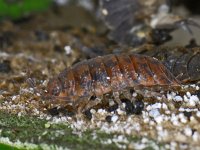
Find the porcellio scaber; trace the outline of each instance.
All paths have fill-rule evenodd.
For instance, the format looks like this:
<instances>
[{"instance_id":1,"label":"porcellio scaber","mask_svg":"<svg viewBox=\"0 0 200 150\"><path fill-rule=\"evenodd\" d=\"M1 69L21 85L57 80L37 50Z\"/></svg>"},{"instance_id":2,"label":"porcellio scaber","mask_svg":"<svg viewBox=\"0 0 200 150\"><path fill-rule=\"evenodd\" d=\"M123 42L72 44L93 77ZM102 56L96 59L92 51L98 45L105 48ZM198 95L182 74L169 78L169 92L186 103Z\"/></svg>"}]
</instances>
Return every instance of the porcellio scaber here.
<instances>
[{"instance_id":1,"label":"porcellio scaber","mask_svg":"<svg viewBox=\"0 0 200 150\"><path fill-rule=\"evenodd\" d=\"M121 103L119 96L122 93L130 89L141 91L146 88L148 89L161 88L173 88L180 87L180 83L166 68L163 64L156 59L152 57L142 55L134 54L111 54L109 55L101 56L80 62L76 64L69 68L67 68L56 77L50 80L48 84L47 89L46 97L48 97L50 103L55 103L60 105L64 104L68 104L79 109L81 111L85 110L101 102L98 98L107 93L112 93L115 101L119 104ZM126 94L126 96L130 98L130 94ZM93 98L96 97L96 99Z\"/></svg>"}]
</instances>

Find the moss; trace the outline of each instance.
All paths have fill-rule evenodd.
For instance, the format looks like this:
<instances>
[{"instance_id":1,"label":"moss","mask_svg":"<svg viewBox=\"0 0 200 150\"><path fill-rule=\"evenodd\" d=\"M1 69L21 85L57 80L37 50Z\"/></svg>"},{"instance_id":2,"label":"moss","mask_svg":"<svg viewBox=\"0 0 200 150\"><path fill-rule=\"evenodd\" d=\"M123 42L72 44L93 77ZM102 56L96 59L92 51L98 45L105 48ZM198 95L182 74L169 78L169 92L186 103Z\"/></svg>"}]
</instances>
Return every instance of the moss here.
<instances>
[{"instance_id":1,"label":"moss","mask_svg":"<svg viewBox=\"0 0 200 150\"><path fill-rule=\"evenodd\" d=\"M20 150L18 148L8 145L0 143L0 149L3 150Z\"/></svg>"},{"instance_id":2,"label":"moss","mask_svg":"<svg viewBox=\"0 0 200 150\"><path fill-rule=\"evenodd\" d=\"M10 114L3 112L0 111L0 128L2 129L1 133L1 137L7 137L13 142L19 141L24 142L30 143L38 145L38 149L44 149L40 146L43 144L48 144L52 149L56 149L56 146L61 147L80 150L85 149L119 149L115 143L107 144L103 144L102 141L107 141L108 139L112 139L118 135L116 134L107 134L101 131L97 130L88 130L84 132L79 136L73 133L72 129L70 128L68 124L50 124L45 120L39 119L35 117L25 116L18 117L17 115ZM127 136L127 139L131 142L137 142L141 140L141 138L129 136ZM150 146L146 149L152 149L150 144ZM96 134L95 139L93 138L95 133ZM126 143L122 143L120 144L124 144Z\"/></svg>"},{"instance_id":3,"label":"moss","mask_svg":"<svg viewBox=\"0 0 200 150\"><path fill-rule=\"evenodd\" d=\"M115 144L107 145L103 145L99 139L103 140L112 137L109 135L106 136L106 133L103 137L101 133L100 135L101 135L98 139L94 140L91 135L93 131L88 131L83 133L81 137L72 133L72 129L67 125L63 124L52 124L48 127L50 128L45 128L47 121L33 117L25 116L17 117L19 116L15 115L8 114L4 112L0 112L0 128L2 129L1 133L1 137L7 137L13 142L17 142L15 141L20 140L22 142L27 142L40 145L41 144L46 143L44 144L54 145L76 149L110 149L117 148Z\"/></svg>"},{"instance_id":4,"label":"moss","mask_svg":"<svg viewBox=\"0 0 200 150\"><path fill-rule=\"evenodd\" d=\"M31 13L43 10L49 8L47 7L51 4L51 0L46 0L38 1L36 4L35 0L20 0L11 2L3 0L0 0L0 18L3 17L3 18L8 17L12 18L13 19L18 19L23 16Z\"/></svg>"}]
</instances>

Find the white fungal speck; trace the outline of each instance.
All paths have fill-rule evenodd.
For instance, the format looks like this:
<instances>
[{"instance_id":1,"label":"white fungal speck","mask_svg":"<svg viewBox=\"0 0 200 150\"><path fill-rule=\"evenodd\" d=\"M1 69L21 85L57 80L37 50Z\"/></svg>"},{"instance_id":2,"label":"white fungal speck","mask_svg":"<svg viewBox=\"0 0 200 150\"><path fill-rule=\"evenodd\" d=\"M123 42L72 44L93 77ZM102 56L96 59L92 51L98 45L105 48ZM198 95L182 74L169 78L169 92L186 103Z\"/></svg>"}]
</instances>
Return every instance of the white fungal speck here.
<instances>
[{"instance_id":1,"label":"white fungal speck","mask_svg":"<svg viewBox=\"0 0 200 150\"><path fill-rule=\"evenodd\" d=\"M64 48L66 55L67 55L71 54L72 50L70 46L66 45L68 46L65 46Z\"/></svg>"},{"instance_id":2,"label":"white fungal speck","mask_svg":"<svg viewBox=\"0 0 200 150\"><path fill-rule=\"evenodd\" d=\"M107 80L110 80L110 77L106 77Z\"/></svg>"},{"instance_id":3,"label":"white fungal speck","mask_svg":"<svg viewBox=\"0 0 200 150\"><path fill-rule=\"evenodd\" d=\"M134 97L138 96L136 95L138 94L134 92L132 95Z\"/></svg>"},{"instance_id":4,"label":"white fungal speck","mask_svg":"<svg viewBox=\"0 0 200 150\"><path fill-rule=\"evenodd\" d=\"M12 100L15 100L17 97L18 96L14 96L13 95Z\"/></svg>"},{"instance_id":5,"label":"white fungal speck","mask_svg":"<svg viewBox=\"0 0 200 150\"><path fill-rule=\"evenodd\" d=\"M102 9L102 14L106 16L108 15L108 13L107 9Z\"/></svg>"},{"instance_id":6,"label":"white fungal speck","mask_svg":"<svg viewBox=\"0 0 200 150\"><path fill-rule=\"evenodd\" d=\"M187 127L184 129L184 134L187 136L192 136L192 132L191 128Z\"/></svg>"},{"instance_id":7,"label":"white fungal speck","mask_svg":"<svg viewBox=\"0 0 200 150\"><path fill-rule=\"evenodd\" d=\"M186 92L187 97L191 97L191 93L190 92Z\"/></svg>"}]
</instances>

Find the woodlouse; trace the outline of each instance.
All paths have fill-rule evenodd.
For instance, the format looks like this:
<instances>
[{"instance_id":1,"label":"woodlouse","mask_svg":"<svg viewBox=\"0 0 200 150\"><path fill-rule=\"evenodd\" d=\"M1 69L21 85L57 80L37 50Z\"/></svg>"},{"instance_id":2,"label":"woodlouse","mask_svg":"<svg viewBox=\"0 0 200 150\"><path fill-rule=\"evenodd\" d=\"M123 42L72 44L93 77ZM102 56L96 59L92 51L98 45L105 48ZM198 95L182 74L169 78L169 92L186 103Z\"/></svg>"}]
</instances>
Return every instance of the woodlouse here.
<instances>
[{"instance_id":1,"label":"woodlouse","mask_svg":"<svg viewBox=\"0 0 200 150\"><path fill-rule=\"evenodd\" d=\"M55 103L60 105L65 104L70 104L76 108L82 111L87 109L93 106L98 104L101 100L91 98L100 97L105 94L112 92L115 100L119 105L121 102L119 98L120 93L129 89L134 88L134 90L151 89L158 87L165 88L180 87L179 81L169 72L163 64L154 58L147 56L140 55L136 54L111 54L109 55L101 56L80 62L71 67L66 69L62 72L56 77L50 80L47 87L47 92L46 97L51 99L50 103Z\"/></svg>"}]
</instances>

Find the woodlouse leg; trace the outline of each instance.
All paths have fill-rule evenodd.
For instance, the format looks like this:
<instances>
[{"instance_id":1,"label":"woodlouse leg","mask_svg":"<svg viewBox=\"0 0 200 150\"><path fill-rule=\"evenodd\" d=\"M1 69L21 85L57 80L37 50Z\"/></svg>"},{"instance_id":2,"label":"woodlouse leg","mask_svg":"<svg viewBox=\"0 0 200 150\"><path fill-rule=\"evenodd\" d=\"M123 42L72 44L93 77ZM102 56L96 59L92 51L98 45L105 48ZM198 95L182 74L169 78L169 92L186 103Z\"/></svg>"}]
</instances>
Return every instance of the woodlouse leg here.
<instances>
[{"instance_id":1,"label":"woodlouse leg","mask_svg":"<svg viewBox=\"0 0 200 150\"><path fill-rule=\"evenodd\" d=\"M120 105L120 107L123 111L122 104L122 103L119 96L120 96L119 92L113 92L114 99L115 103L116 101L119 107Z\"/></svg>"},{"instance_id":2,"label":"woodlouse leg","mask_svg":"<svg viewBox=\"0 0 200 150\"><path fill-rule=\"evenodd\" d=\"M89 98L82 98L78 100L77 100L75 104L74 104L77 108L77 110L78 114L82 113L92 107L100 103L101 101L101 99L99 98L95 98L97 99L92 100Z\"/></svg>"},{"instance_id":3,"label":"woodlouse leg","mask_svg":"<svg viewBox=\"0 0 200 150\"><path fill-rule=\"evenodd\" d=\"M143 96L148 98L152 97L156 98L154 97L159 97L163 98L163 94L158 92L156 92L152 90L146 90L142 89L144 90L137 90L135 91Z\"/></svg>"},{"instance_id":4,"label":"woodlouse leg","mask_svg":"<svg viewBox=\"0 0 200 150\"><path fill-rule=\"evenodd\" d=\"M123 91L123 93L124 97L128 99L132 102L134 103L136 99L134 96L132 96L129 90L127 90Z\"/></svg>"},{"instance_id":5,"label":"woodlouse leg","mask_svg":"<svg viewBox=\"0 0 200 150\"><path fill-rule=\"evenodd\" d=\"M95 106L100 103L101 103L101 99L103 98L98 97L97 98L93 100L89 100L89 101L85 106L82 111L83 112L93 107L94 106Z\"/></svg>"},{"instance_id":6,"label":"woodlouse leg","mask_svg":"<svg viewBox=\"0 0 200 150\"><path fill-rule=\"evenodd\" d=\"M73 101L71 100L66 100L65 97L59 97L53 96L55 97L51 96L53 97L48 98L50 97L44 97L48 100L45 101L45 104L51 106L49 105L56 106L64 106L69 105L73 106Z\"/></svg>"},{"instance_id":7,"label":"woodlouse leg","mask_svg":"<svg viewBox=\"0 0 200 150\"><path fill-rule=\"evenodd\" d=\"M85 98L80 98L77 100L75 100L77 101L73 103L75 104L73 104L76 109L77 107L77 113L80 114L82 113L84 108L88 102L89 100L90 99L83 97Z\"/></svg>"}]
</instances>

